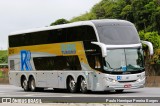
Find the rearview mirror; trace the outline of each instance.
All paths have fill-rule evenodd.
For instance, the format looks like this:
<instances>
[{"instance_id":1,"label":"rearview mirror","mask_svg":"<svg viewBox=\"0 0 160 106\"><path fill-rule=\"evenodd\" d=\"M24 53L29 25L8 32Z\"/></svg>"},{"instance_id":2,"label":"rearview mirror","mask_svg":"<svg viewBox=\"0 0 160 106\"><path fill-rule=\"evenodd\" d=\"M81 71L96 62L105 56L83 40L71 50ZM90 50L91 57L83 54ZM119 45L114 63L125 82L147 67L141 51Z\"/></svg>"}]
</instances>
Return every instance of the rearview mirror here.
<instances>
[{"instance_id":1,"label":"rearview mirror","mask_svg":"<svg viewBox=\"0 0 160 106\"><path fill-rule=\"evenodd\" d=\"M98 42L90 42L93 44L97 45L101 48L102 52L102 56L105 57L107 56L107 48L105 44Z\"/></svg>"},{"instance_id":2,"label":"rearview mirror","mask_svg":"<svg viewBox=\"0 0 160 106\"><path fill-rule=\"evenodd\" d=\"M153 46L151 42L145 41L141 41L141 42L149 47L149 51L150 55L153 55L154 51L153 50Z\"/></svg>"}]
</instances>

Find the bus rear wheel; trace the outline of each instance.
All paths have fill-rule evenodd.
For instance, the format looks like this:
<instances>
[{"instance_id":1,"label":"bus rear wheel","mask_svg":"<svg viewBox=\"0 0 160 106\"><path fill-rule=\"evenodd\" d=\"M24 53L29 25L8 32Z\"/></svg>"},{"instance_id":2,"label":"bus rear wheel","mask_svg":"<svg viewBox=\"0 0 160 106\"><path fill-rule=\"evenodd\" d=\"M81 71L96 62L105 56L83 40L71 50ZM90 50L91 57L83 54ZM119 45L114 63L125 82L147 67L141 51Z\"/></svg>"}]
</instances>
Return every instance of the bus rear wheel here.
<instances>
[{"instance_id":1,"label":"bus rear wheel","mask_svg":"<svg viewBox=\"0 0 160 106\"><path fill-rule=\"evenodd\" d=\"M80 91L83 93L87 93L88 89L87 91L87 84L86 80L82 77L80 83Z\"/></svg>"},{"instance_id":2,"label":"bus rear wheel","mask_svg":"<svg viewBox=\"0 0 160 106\"><path fill-rule=\"evenodd\" d=\"M29 86L32 92L36 91L36 86L34 78L32 78L34 77L30 78L29 82Z\"/></svg>"},{"instance_id":3,"label":"bus rear wheel","mask_svg":"<svg viewBox=\"0 0 160 106\"><path fill-rule=\"evenodd\" d=\"M29 81L29 87L32 92L35 92L40 91L38 92L44 91L44 88L42 88L36 87L35 80L32 76Z\"/></svg>"},{"instance_id":4,"label":"bus rear wheel","mask_svg":"<svg viewBox=\"0 0 160 106\"><path fill-rule=\"evenodd\" d=\"M68 81L67 82L67 89L70 91L68 92L75 93L77 91L77 87L76 83L72 77L69 77Z\"/></svg>"},{"instance_id":5,"label":"bus rear wheel","mask_svg":"<svg viewBox=\"0 0 160 106\"><path fill-rule=\"evenodd\" d=\"M25 78L23 79L22 80L22 87L24 90L25 91L29 91L29 87L28 82L26 78Z\"/></svg>"}]
</instances>

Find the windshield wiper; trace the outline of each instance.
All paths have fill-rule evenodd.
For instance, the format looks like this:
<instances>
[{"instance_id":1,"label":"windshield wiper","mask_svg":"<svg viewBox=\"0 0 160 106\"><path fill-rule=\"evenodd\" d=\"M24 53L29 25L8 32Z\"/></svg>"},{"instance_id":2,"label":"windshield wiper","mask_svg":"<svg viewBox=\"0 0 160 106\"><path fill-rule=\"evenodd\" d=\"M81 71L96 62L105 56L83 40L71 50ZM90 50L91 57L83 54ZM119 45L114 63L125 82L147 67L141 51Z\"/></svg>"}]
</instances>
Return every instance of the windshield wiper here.
<instances>
[{"instance_id":1,"label":"windshield wiper","mask_svg":"<svg viewBox=\"0 0 160 106\"><path fill-rule=\"evenodd\" d=\"M136 67L130 64L127 66L127 70L134 70L132 71L144 70L144 67Z\"/></svg>"}]
</instances>

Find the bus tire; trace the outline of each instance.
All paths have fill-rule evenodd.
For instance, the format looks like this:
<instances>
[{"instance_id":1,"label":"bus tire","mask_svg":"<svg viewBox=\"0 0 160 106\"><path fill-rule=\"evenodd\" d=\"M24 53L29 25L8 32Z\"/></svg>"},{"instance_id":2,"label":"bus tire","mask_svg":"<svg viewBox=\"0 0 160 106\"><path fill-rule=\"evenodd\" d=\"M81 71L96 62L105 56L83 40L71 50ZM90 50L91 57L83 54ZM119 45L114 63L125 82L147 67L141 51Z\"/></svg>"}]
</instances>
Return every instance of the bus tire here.
<instances>
[{"instance_id":1,"label":"bus tire","mask_svg":"<svg viewBox=\"0 0 160 106\"><path fill-rule=\"evenodd\" d=\"M35 80L32 76L29 80L29 86L31 91L34 92L38 90L36 87Z\"/></svg>"},{"instance_id":2,"label":"bus tire","mask_svg":"<svg viewBox=\"0 0 160 106\"><path fill-rule=\"evenodd\" d=\"M77 85L75 81L72 77L69 77L67 81L67 90L68 88L69 92L74 93L77 91Z\"/></svg>"},{"instance_id":3,"label":"bus tire","mask_svg":"<svg viewBox=\"0 0 160 106\"><path fill-rule=\"evenodd\" d=\"M22 87L24 90L25 91L29 91L29 87L28 82L26 78L23 78L22 81Z\"/></svg>"},{"instance_id":4,"label":"bus tire","mask_svg":"<svg viewBox=\"0 0 160 106\"><path fill-rule=\"evenodd\" d=\"M115 89L116 93L121 93L125 90L122 89L120 90L116 90Z\"/></svg>"},{"instance_id":5,"label":"bus tire","mask_svg":"<svg viewBox=\"0 0 160 106\"><path fill-rule=\"evenodd\" d=\"M87 93L88 92L87 88L87 84L86 80L82 77L81 76L80 85L80 91L83 93Z\"/></svg>"}]
</instances>

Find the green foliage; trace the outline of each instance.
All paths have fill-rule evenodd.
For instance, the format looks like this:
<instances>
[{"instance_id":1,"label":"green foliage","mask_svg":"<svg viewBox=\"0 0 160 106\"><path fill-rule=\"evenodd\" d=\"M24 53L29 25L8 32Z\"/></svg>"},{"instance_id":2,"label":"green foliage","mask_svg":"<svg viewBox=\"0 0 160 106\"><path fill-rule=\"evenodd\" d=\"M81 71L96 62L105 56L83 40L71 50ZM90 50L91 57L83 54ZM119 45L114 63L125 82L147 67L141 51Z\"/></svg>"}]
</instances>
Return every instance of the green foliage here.
<instances>
[{"instance_id":1,"label":"green foliage","mask_svg":"<svg viewBox=\"0 0 160 106\"><path fill-rule=\"evenodd\" d=\"M50 26L63 24L69 23L69 21L65 19L61 18L63 19L59 19L52 23L51 24Z\"/></svg>"},{"instance_id":2,"label":"green foliage","mask_svg":"<svg viewBox=\"0 0 160 106\"><path fill-rule=\"evenodd\" d=\"M106 18L107 19L111 18L114 19L114 18L119 19L124 19L130 21L135 24L138 30L144 30L145 32L149 32L158 31L159 34L160 32L160 20L159 22L160 16L160 0L102 0L102 1L95 5L91 10L91 11L80 16L76 17L74 17L71 21L71 22L75 21L79 21L95 19L102 19Z\"/></svg>"},{"instance_id":3,"label":"green foliage","mask_svg":"<svg viewBox=\"0 0 160 106\"><path fill-rule=\"evenodd\" d=\"M122 17L124 17L122 18L128 20L129 19L133 21L132 7L131 5L126 5L122 10L121 14L119 15Z\"/></svg>"},{"instance_id":4,"label":"green foliage","mask_svg":"<svg viewBox=\"0 0 160 106\"><path fill-rule=\"evenodd\" d=\"M80 21L89 20L96 19L96 18L95 14L91 13L86 13L78 17L73 18L71 21L71 22Z\"/></svg>"},{"instance_id":5,"label":"green foliage","mask_svg":"<svg viewBox=\"0 0 160 106\"><path fill-rule=\"evenodd\" d=\"M0 53L0 63L8 63L8 59L7 50L1 50Z\"/></svg>"},{"instance_id":6,"label":"green foliage","mask_svg":"<svg viewBox=\"0 0 160 106\"><path fill-rule=\"evenodd\" d=\"M3 77L3 74L1 70L0 71L0 78Z\"/></svg>"},{"instance_id":7,"label":"green foliage","mask_svg":"<svg viewBox=\"0 0 160 106\"><path fill-rule=\"evenodd\" d=\"M139 32L139 34L140 38L144 40L149 41L153 44L154 50L155 52L151 59L150 59L146 61L150 61L150 63L155 64L160 64L160 48L159 50L160 46L160 35L158 35L158 32L145 32L143 31L145 30ZM144 49L146 47L144 44Z\"/></svg>"},{"instance_id":8,"label":"green foliage","mask_svg":"<svg viewBox=\"0 0 160 106\"><path fill-rule=\"evenodd\" d=\"M100 2L93 6L93 8L88 12L79 16L75 17L69 21L71 22L80 21L96 19L122 19L130 21L136 25L136 27L139 31L144 30L145 32L149 32L158 31L159 35L160 33L160 20L159 22L160 16L160 0L101 0ZM70 22L64 19L58 19L58 20L52 23L51 25L55 25L62 24Z\"/></svg>"},{"instance_id":9,"label":"green foliage","mask_svg":"<svg viewBox=\"0 0 160 106\"><path fill-rule=\"evenodd\" d=\"M140 38L144 40L149 41L152 43L155 50L159 48L160 48L160 35L158 35L158 32L146 32L145 34L144 30L142 31L140 31L139 34Z\"/></svg>"},{"instance_id":10,"label":"green foliage","mask_svg":"<svg viewBox=\"0 0 160 106\"><path fill-rule=\"evenodd\" d=\"M152 63L155 64L160 64L160 49L156 49L158 50L155 50L155 52L151 60Z\"/></svg>"}]
</instances>

